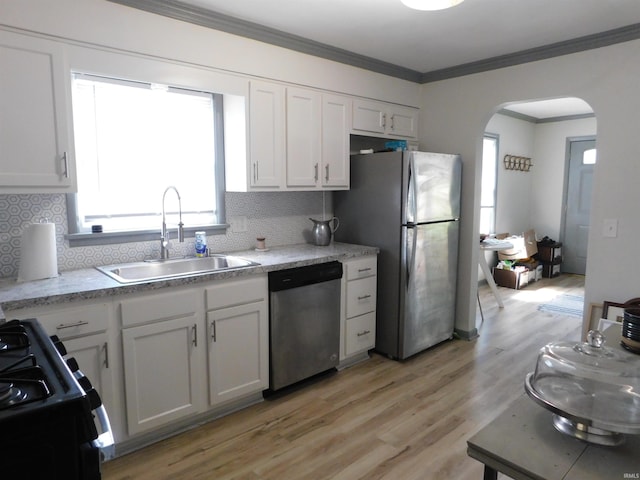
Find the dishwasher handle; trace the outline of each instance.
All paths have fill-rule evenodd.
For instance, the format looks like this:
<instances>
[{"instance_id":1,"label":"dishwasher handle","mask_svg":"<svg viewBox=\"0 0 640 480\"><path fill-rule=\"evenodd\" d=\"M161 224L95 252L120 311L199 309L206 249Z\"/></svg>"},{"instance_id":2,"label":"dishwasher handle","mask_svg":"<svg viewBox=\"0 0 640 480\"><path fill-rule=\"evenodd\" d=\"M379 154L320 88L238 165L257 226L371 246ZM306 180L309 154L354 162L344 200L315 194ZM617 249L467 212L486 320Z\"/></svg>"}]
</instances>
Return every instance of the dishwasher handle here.
<instances>
[{"instance_id":1,"label":"dishwasher handle","mask_svg":"<svg viewBox=\"0 0 640 480\"><path fill-rule=\"evenodd\" d=\"M342 278L343 272L342 263L335 261L270 272L269 275L269 291L274 292L310 285Z\"/></svg>"}]
</instances>

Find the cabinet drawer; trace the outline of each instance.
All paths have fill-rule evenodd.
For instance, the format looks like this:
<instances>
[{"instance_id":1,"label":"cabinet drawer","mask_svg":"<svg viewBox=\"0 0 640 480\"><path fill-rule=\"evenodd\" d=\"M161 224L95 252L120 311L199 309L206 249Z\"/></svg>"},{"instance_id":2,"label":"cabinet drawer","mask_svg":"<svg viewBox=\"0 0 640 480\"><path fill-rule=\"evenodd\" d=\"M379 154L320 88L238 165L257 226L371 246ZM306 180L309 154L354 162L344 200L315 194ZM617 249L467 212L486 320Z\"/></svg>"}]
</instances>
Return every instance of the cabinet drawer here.
<instances>
[{"instance_id":1,"label":"cabinet drawer","mask_svg":"<svg viewBox=\"0 0 640 480\"><path fill-rule=\"evenodd\" d=\"M239 279L228 281L224 281L219 284L215 284L206 288L206 307L207 311L223 308L266 300L268 293L268 281L266 275L256 275L258 276L244 277Z\"/></svg>"},{"instance_id":2,"label":"cabinet drawer","mask_svg":"<svg viewBox=\"0 0 640 480\"><path fill-rule=\"evenodd\" d=\"M346 277L348 281L351 280L377 275L377 257L373 256L350 261L344 264L346 268Z\"/></svg>"},{"instance_id":3,"label":"cabinet drawer","mask_svg":"<svg viewBox=\"0 0 640 480\"><path fill-rule=\"evenodd\" d=\"M360 351L372 349L375 345L375 338L376 316L375 312L371 312L354 318L347 319L346 323L345 354L348 356Z\"/></svg>"},{"instance_id":4,"label":"cabinet drawer","mask_svg":"<svg viewBox=\"0 0 640 480\"><path fill-rule=\"evenodd\" d=\"M132 299L129 299L121 302L122 325L125 327L178 317L182 317L190 315L202 309L201 304L201 289L199 293L190 289L189 291L159 293L147 295Z\"/></svg>"},{"instance_id":5,"label":"cabinet drawer","mask_svg":"<svg viewBox=\"0 0 640 480\"><path fill-rule=\"evenodd\" d=\"M347 283L347 291L346 314L347 318L358 316L370 312L375 311L376 307L376 283L377 277L368 277L363 279L353 280Z\"/></svg>"},{"instance_id":6,"label":"cabinet drawer","mask_svg":"<svg viewBox=\"0 0 640 480\"><path fill-rule=\"evenodd\" d=\"M62 339L86 335L106 331L109 325L110 311L108 303L100 303L91 305L71 306L61 308L57 306L39 308L16 312L17 315L9 314L7 318L37 318L43 326L48 335L56 335Z\"/></svg>"}]
</instances>

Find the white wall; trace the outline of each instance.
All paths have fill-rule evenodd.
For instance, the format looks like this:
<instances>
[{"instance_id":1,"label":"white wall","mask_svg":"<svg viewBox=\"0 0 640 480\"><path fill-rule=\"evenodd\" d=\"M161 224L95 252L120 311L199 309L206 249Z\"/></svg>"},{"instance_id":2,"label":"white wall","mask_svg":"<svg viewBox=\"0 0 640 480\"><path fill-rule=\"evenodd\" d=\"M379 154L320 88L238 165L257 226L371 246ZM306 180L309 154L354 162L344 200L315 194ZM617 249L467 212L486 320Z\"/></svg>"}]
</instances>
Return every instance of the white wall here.
<instances>
[{"instance_id":1,"label":"white wall","mask_svg":"<svg viewBox=\"0 0 640 480\"><path fill-rule=\"evenodd\" d=\"M463 158L463 193L459 290L456 326L462 332L473 332L475 328L478 247L477 243L482 135L491 116L507 103L569 96L583 99L593 107L597 119L598 163L595 170L585 294L585 305L605 300L622 301L639 296L635 274L640 268L640 258L637 254L637 239L640 234L640 217L637 213L637 206L640 202L640 190L637 186L640 175L637 141L640 107L640 40L517 66L422 85L421 143L442 151L460 152ZM617 238L602 237L603 219L617 219L619 223Z\"/></svg>"}]
</instances>

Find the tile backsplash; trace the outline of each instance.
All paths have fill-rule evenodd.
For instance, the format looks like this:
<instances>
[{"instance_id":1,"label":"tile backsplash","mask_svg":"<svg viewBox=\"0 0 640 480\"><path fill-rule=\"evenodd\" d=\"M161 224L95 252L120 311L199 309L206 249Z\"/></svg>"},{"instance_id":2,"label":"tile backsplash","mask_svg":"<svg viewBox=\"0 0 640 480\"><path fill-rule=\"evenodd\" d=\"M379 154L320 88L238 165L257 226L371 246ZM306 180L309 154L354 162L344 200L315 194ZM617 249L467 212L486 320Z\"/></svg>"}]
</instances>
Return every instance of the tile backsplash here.
<instances>
[{"instance_id":1,"label":"tile backsplash","mask_svg":"<svg viewBox=\"0 0 640 480\"><path fill-rule=\"evenodd\" d=\"M108 264L135 261L158 256L159 241L136 242L108 245L70 247L65 237L68 232L66 198L65 194L0 194L0 278L17 277L20 259L20 243L25 225L47 219L56 224L57 259L59 272ZM233 228L228 229L225 235L209 235L208 240L209 248L215 252L226 252L254 248L256 236L265 237L267 246L274 246L308 242L312 224L309 218L330 218L332 210L331 192L269 192L265 193L225 193L227 222L231 221ZM187 238L184 243L172 243L177 255L194 252L194 238Z\"/></svg>"}]
</instances>

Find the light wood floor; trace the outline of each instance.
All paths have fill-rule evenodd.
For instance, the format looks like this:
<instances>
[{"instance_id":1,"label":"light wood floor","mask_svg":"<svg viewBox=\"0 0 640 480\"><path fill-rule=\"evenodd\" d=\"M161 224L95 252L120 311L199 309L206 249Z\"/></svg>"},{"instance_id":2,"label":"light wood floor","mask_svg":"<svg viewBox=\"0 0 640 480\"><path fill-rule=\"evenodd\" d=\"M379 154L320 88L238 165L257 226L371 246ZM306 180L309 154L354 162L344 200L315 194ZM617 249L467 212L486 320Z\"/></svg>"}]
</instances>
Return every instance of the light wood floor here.
<instances>
[{"instance_id":1,"label":"light wood floor","mask_svg":"<svg viewBox=\"0 0 640 480\"><path fill-rule=\"evenodd\" d=\"M584 276L564 275L554 279L544 279L518 291L500 288L506 308L499 309L487 286L481 287L480 293L485 319L481 324L478 312L479 337L476 341L451 340L403 362L393 361L375 354L368 360L283 397L269 400L144 449L106 463L103 469L103 480L217 479L268 480L373 479L405 480L482 479L483 466L466 455L466 440L495 417L523 392L524 375L533 369L539 348L548 342L565 338L579 341L582 320L572 317L538 312L537 306L559 293L583 295Z\"/></svg>"}]
</instances>

